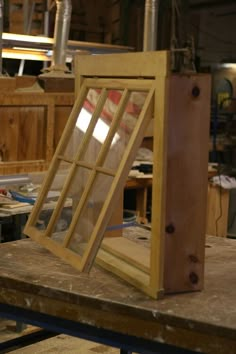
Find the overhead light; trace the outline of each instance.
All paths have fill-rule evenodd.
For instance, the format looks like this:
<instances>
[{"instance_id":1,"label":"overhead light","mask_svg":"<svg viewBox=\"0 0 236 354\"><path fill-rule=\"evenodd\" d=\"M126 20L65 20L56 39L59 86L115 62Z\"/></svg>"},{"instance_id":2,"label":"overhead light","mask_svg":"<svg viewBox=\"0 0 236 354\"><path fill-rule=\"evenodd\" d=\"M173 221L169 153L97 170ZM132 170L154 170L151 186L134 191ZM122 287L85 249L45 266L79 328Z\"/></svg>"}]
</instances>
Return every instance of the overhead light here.
<instances>
[{"instance_id":1,"label":"overhead light","mask_svg":"<svg viewBox=\"0 0 236 354\"><path fill-rule=\"evenodd\" d=\"M16 49L4 48L2 50L2 58L11 59L29 60L40 61L49 61L51 60L51 56L50 55L49 57L45 51L37 51L25 49L24 50L20 49Z\"/></svg>"},{"instance_id":2,"label":"overhead light","mask_svg":"<svg viewBox=\"0 0 236 354\"><path fill-rule=\"evenodd\" d=\"M22 47L26 47L44 49L52 49L54 43L54 39L52 38L41 36L26 35L10 33L3 32L2 37L3 44L3 48L12 48L17 46ZM80 41L68 40L67 45L68 50L76 51L77 50L83 50L89 51L93 53L107 53L120 52L118 53L132 51L134 48L124 46L114 45L102 43L84 42Z\"/></svg>"},{"instance_id":3,"label":"overhead light","mask_svg":"<svg viewBox=\"0 0 236 354\"><path fill-rule=\"evenodd\" d=\"M236 69L236 58L230 55L231 56L228 56L221 60L221 62L220 66L224 68L227 68Z\"/></svg>"},{"instance_id":4,"label":"overhead light","mask_svg":"<svg viewBox=\"0 0 236 354\"><path fill-rule=\"evenodd\" d=\"M2 51L2 58L13 59L28 60L43 61L47 62L52 60L52 58L54 39L49 37L28 35L10 33L2 32L2 42L3 46ZM67 51L66 62L68 63L72 62L73 57L75 53L79 52L88 52L92 54L100 54L118 52L127 52L134 49L130 47L112 45L108 44L87 42L82 42L69 40L67 44Z\"/></svg>"},{"instance_id":5,"label":"overhead light","mask_svg":"<svg viewBox=\"0 0 236 354\"><path fill-rule=\"evenodd\" d=\"M15 48L3 48L2 51L2 58L9 59L29 60L38 61L43 61L47 62L52 60L52 50L44 50L29 48L13 47ZM68 54L66 60L67 63L70 63L72 60L72 55Z\"/></svg>"},{"instance_id":6,"label":"overhead light","mask_svg":"<svg viewBox=\"0 0 236 354\"><path fill-rule=\"evenodd\" d=\"M232 63L228 62L230 63L223 63L222 62L221 67L226 68L228 68L236 70L236 63Z\"/></svg>"},{"instance_id":7,"label":"overhead light","mask_svg":"<svg viewBox=\"0 0 236 354\"><path fill-rule=\"evenodd\" d=\"M32 48L18 47L17 46L12 48L14 50L30 51L39 52L43 52L47 53L49 51L45 49Z\"/></svg>"}]
</instances>

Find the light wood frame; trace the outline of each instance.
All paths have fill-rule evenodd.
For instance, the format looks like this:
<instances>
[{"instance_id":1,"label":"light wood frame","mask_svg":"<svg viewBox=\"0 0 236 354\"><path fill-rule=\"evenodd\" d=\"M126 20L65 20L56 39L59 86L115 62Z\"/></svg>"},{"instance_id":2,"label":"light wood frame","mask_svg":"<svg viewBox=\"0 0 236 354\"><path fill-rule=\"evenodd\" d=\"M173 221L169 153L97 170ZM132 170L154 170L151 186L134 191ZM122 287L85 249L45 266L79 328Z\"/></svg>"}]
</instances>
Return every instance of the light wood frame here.
<instances>
[{"instance_id":1,"label":"light wood frame","mask_svg":"<svg viewBox=\"0 0 236 354\"><path fill-rule=\"evenodd\" d=\"M124 78L113 80L105 78L87 78L84 79L75 104L61 140L56 151L46 179L35 207L33 210L24 232L59 256L67 260L81 271L88 271L91 267L97 252L113 210L120 195L120 188L124 185L136 153L143 137L143 132L146 128L153 114L153 104L155 89L155 83L154 79ZM111 176L113 177L113 182L85 251L82 257L78 254L72 252L69 248L69 242L72 240L77 221L83 211L89 192L93 186L95 178L98 173ZM118 170L111 170L101 167L104 161L125 109L131 92L136 92L138 91L147 93L146 99L129 140L128 144L119 165ZM50 238L58 217L63 207L71 181L75 173L75 170L80 166L92 171L80 201L76 209L70 226L64 237L62 245ZM117 90L123 90L122 96L117 108L106 139L102 147L95 164L87 163L81 159L92 137L94 128L106 99L108 89ZM91 121L79 146L74 159L65 158L64 153L69 141L76 123L78 115L83 106L88 90L98 88L102 90L98 103L93 113ZM71 164L71 168L54 211L47 227L43 232L39 231L35 226L44 202L45 198L58 169L60 161L64 161Z\"/></svg>"},{"instance_id":2,"label":"light wood frame","mask_svg":"<svg viewBox=\"0 0 236 354\"><path fill-rule=\"evenodd\" d=\"M44 183L36 205L26 226L25 233L44 246L80 270L87 271L92 267L95 257L98 264L119 276L154 298L161 297L165 293L199 290L203 287L204 253L207 177L209 113L210 109L210 80L202 76L192 75L171 77L169 69L169 52L162 52L154 52L102 55L94 56L77 56L75 60L76 78L76 93L78 97ZM87 89L91 84L95 87L113 87L128 90L143 85L149 92L149 99L154 98L153 123L153 152L154 156L152 198L152 225L150 250L124 238L107 239L102 242L104 232L109 221L112 211L125 183L132 161L145 133L145 129L139 130L133 140L125 159L120 166L117 175L113 177L116 182L105 201L106 208L102 210L99 219L99 225L95 226L91 243L82 258L52 241L49 231L43 234L36 230L34 226L58 164L58 158L65 147L78 112L86 95ZM151 110L145 113L143 128L150 120ZM198 170L197 179L191 159L196 163ZM183 173L187 175L187 181L179 183ZM182 139L188 136L187 142ZM187 189L182 191L179 186ZM190 198L184 197L190 193Z\"/></svg>"},{"instance_id":3,"label":"light wood frame","mask_svg":"<svg viewBox=\"0 0 236 354\"><path fill-rule=\"evenodd\" d=\"M169 52L162 51L160 52L128 53L121 55L111 55L91 57L77 56L75 61L76 77L76 91L79 91L85 77L111 77L115 79L121 77L129 79L135 78L152 79L155 88L154 97L154 110L153 115L154 119L153 132L155 138L154 151L154 162L159 161L153 165L153 178L157 182L153 185L152 202L152 213L156 216L156 220L152 224L151 240L150 251L139 245L132 243L134 258L128 257L114 247L110 248L104 244L110 242L106 239L99 251L96 260L99 265L121 277L154 298L161 297L163 293L164 262L165 208L167 157L167 113L168 91L168 79L170 72L170 59ZM122 238L124 242L130 243L128 239ZM120 246L121 239L117 239ZM137 263L137 257L141 258ZM145 131L143 131L143 136L145 135Z\"/></svg>"}]
</instances>

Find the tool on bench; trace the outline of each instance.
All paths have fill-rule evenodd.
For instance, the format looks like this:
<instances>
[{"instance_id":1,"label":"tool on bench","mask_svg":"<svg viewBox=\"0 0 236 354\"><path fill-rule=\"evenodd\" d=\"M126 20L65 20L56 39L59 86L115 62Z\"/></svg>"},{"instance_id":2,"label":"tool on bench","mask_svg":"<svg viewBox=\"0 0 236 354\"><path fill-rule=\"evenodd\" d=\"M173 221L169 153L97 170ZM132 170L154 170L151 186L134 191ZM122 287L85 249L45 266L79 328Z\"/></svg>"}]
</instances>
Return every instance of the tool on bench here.
<instances>
[{"instance_id":1,"label":"tool on bench","mask_svg":"<svg viewBox=\"0 0 236 354\"><path fill-rule=\"evenodd\" d=\"M24 203L34 204L36 200L36 198L28 197L20 193L13 191L9 190L11 191L9 191L13 199L19 202Z\"/></svg>"}]
</instances>

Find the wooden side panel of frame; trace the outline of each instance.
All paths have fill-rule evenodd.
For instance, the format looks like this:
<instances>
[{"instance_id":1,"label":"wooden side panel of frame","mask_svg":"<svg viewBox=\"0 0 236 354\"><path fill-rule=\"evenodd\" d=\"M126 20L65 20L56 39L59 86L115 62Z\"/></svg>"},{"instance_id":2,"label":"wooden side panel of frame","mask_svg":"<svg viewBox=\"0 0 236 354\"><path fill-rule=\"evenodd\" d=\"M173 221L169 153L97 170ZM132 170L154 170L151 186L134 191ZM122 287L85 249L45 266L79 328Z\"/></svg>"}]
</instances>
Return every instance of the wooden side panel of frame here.
<instances>
[{"instance_id":1,"label":"wooden side panel of frame","mask_svg":"<svg viewBox=\"0 0 236 354\"><path fill-rule=\"evenodd\" d=\"M94 56L81 55L75 56L75 67L76 79L81 76L86 77L136 77L136 78L140 77L153 78L159 76L166 76L169 71L169 58L166 51L153 52L148 52L116 54L97 55L95 61ZM128 66L124 64L129 63Z\"/></svg>"},{"instance_id":2,"label":"wooden side panel of frame","mask_svg":"<svg viewBox=\"0 0 236 354\"><path fill-rule=\"evenodd\" d=\"M100 265L116 274L153 297L161 297L163 293L172 293L201 290L203 288L204 268L205 232L206 226L208 146L210 109L210 75L174 75L169 78L168 83L160 78L157 79L154 124L154 161L153 184L151 245L151 255L141 244L132 246L130 241L119 239L114 242L110 240L104 240L102 249L99 253L97 260ZM150 265L149 270L146 258L150 259Z\"/></svg>"},{"instance_id":3,"label":"wooden side panel of frame","mask_svg":"<svg viewBox=\"0 0 236 354\"><path fill-rule=\"evenodd\" d=\"M170 79L169 87L168 120L167 164L166 207L165 257L164 270L164 284L165 292L176 292L198 290L203 289L206 219L208 172L208 152L211 84L209 75L172 75Z\"/></svg>"}]
</instances>

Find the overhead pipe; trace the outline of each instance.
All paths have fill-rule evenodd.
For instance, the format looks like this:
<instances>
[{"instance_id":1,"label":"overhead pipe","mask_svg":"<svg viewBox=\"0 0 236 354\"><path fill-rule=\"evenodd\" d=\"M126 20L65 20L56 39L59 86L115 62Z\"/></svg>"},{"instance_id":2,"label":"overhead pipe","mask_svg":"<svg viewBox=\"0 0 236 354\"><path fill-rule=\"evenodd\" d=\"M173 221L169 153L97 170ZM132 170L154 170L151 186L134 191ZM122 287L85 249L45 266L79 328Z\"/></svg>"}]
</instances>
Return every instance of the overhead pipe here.
<instances>
[{"instance_id":1,"label":"overhead pipe","mask_svg":"<svg viewBox=\"0 0 236 354\"><path fill-rule=\"evenodd\" d=\"M68 69L66 65L66 58L67 44L69 37L70 24L71 20L71 15L72 7L71 0L56 0L56 7L57 7L55 23L54 32L54 42L53 47L52 62L51 66L49 70L66 72Z\"/></svg>"},{"instance_id":2,"label":"overhead pipe","mask_svg":"<svg viewBox=\"0 0 236 354\"><path fill-rule=\"evenodd\" d=\"M159 0L146 0L145 5L144 29L143 50L144 51L153 51L157 49L157 34L158 18Z\"/></svg>"}]
</instances>

